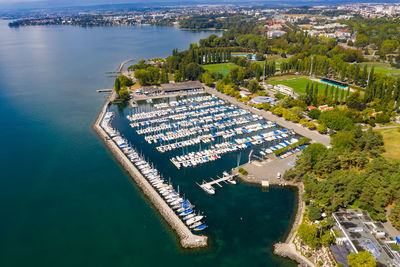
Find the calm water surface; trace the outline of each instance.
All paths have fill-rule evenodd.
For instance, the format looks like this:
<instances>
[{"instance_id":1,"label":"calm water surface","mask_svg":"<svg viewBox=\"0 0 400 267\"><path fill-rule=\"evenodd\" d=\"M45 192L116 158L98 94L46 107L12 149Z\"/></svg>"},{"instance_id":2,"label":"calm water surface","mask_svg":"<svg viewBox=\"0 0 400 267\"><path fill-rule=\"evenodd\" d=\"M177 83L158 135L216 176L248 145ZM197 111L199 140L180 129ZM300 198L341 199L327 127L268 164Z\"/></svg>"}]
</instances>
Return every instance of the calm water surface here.
<instances>
[{"instance_id":1,"label":"calm water surface","mask_svg":"<svg viewBox=\"0 0 400 267\"><path fill-rule=\"evenodd\" d=\"M115 70L122 61L129 58L146 58L168 56L174 48L185 49L191 43L207 36L211 33L183 31L170 27L135 27L85 28L63 26L57 27L34 27L11 29L7 27L7 22L0 21L0 113L1 125L0 138L2 145L0 151L0 266L205 266L296 266L292 262L272 255L272 244L284 238L294 214L296 195L288 189L272 188L267 192L262 192L260 187L241 184L234 186L226 186L212 198L200 190L190 189L191 181L184 181L182 177L191 175L187 169L180 173L170 169L171 178L179 181L199 208L207 214L208 233L211 237L210 249L191 251L181 249L174 234L154 210L90 128L92 123L104 100L104 95L94 93L96 89L112 87L113 81L103 73ZM212 163L195 170L211 176L224 170L222 165ZM170 165L163 165L164 171L169 171Z\"/></svg>"}]
</instances>

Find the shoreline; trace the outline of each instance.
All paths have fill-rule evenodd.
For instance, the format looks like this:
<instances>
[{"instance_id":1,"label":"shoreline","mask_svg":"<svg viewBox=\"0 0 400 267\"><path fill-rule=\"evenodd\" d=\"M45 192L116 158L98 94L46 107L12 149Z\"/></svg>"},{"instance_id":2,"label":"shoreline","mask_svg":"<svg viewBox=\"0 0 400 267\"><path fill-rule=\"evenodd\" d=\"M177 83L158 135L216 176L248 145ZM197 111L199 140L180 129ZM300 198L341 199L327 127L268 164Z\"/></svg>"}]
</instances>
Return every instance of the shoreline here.
<instances>
[{"instance_id":1,"label":"shoreline","mask_svg":"<svg viewBox=\"0 0 400 267\"><path fill-rule=\"evenodd\" d=\"M304 187L303 183L296 183L288 181L279 181L272 179L269 180L269 185L275 186L286 187L293 187L297 188L298 199L297 200L297 210L289 232L288 233L284 241L285 242L279 242L274 244L273 254L283 257L286 257L300 264L300 266L316 266L299 252L296 248L294 241L298 227L301 223L303 219L303 215L305 211L305 204L301 197L304 191ZM261 179L251 179L237 172L237 177L242 181L246 183L255 184L261 185ZM236 168L233 170L237 171Z\"/></svg>"},{"instance_id":2,"label":"shoreline","mask_svg":"<svg viewBox=\"0 0 400 267\"><path fill-rule=\"evenodd\" d=\"M183 248L196 248L207 247L208 243L208 236L197 235L193 234L185 224L180 219L142 175L110 138L100 125L102 119L106 111L108 104L111 102L115 95L115 91L113 90L108 97L103 105L92 126L93 129L123 168L129 173L131 178L151 202L158 211L162 217L171 227L177 234L180 240L180 243Z\"/></svg>"},{"instance_id":3,"label":"shoreline","mask_svg":"<svg viewBox=\"0 0 400 267\"><path fill-rule=\"evenodd\" d=\"M133 181L137 184L159 212L163 218L176 232L180 239L180 243L183 248L194 248L207 247L208 236L198 236L193 234L176 215L151 186L125 156L112 140L107 135L100 125L101 120L103 117L109 104L115 96L114 89L107 98L92 127L125 170L129 173ZM283 186L290 186L297 187L298 195L297 211L293 222L284 242L279 242L275 244L273 254L289 258L299 263L303 266L315 266L308 259L298 252L293 242L295 238L297 229L302 220L305 209L305 203L301 200L301 196L304 191L304 187L302 183L282 182L275 179L269 179L270 185ZM233 101L231 97L205 86L204 93L208 93L219 97L226 100L231 103L248 110L252 113L262 115L265 119L269 119L267 114L261 114L245 104L237 101ZM239 174L238 178L247 183L261 184L261 178L251 179L245 176ZM121 71L124 65L131 60L127 60L120 64L118 71ZM312 139L321 139L321 135L312 133ZM286 123L276 122L287 129ZM323 139L324 143L327 141L324 137Z\"/></svg>"}]
</instances>

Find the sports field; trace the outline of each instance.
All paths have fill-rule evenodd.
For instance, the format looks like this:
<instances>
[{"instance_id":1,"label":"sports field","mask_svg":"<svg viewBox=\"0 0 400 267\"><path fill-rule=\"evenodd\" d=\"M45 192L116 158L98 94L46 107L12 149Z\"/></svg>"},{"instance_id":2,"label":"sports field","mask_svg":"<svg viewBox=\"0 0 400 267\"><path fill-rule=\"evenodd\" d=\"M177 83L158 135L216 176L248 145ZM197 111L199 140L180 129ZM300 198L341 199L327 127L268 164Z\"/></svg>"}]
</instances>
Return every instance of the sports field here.
<instances>
[{"instance_id":1,"label":"sports field","mask_svg":"<svg viewBox=\"0 0 400 267\"><path fill-rule=\"evenodd\" d=\"M364 63L361 65L367 65L369 70L373 65L374 67L374 72L379 73L381 73L394 76L396 77L400 76L400 69L397 69L390 66L391 65L387 63L369 62L368 63Z\"/></svg>"},{"instance_id":2,"label":"sports field","mask_svg":"<svg viewBox=\"0 0 400 267\"><path fill-rule=\"evenodd\" d=\"M317 83L307 78L301 77L294 75L285 75L287 76L279 77L273 77L267 80L267 82L273 85L282 84L290 87L294 89L294 91L298 94L304 94L306 89L307 84L311 83L312 82ZM321 83L318 83L319 93L323 93L325 89L326 85Z\"/></svg>"},{"instance_id":3,"label":"sports field","mask_svg":"<svg viewBox=\"0 0 400 267\"><path fill-rule=\"evenodd\" d=\"M210 72L217 72L221 73L225 76L229 71L236 67L239 67L235 64L231 63L221 63L217 64L213 64L203 65L201 66L206 70Z\"/></svg>"}]
</instances>

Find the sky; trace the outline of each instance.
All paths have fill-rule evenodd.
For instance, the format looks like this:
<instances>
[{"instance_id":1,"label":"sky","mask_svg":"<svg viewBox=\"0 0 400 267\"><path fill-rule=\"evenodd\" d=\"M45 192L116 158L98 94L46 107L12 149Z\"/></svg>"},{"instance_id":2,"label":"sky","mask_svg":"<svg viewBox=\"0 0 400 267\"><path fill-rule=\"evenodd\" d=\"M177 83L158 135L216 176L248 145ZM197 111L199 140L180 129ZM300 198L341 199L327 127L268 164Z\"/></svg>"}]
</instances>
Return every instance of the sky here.
<instances>
[{"instance_id":1,"label":"sky","mask_svg":"<svg viewBox=\"0 0 400 267\"><path fill-rule=\"evenodd\" d=\"M155 5L166 5L167 3L174 3L178 4L182 3L205 4L228 3L242 3L267 4L269 3L274 4L281 3L279 4L300 5L304 5L335 4L339 4L353 2L399 2L400 0L299 0L295 1L289 0L182 0L111 0L0 0L0 9L21 9L44 8L58 8L62 7L85 6L112 4L138 4L142 3L147 6L150 4Z\"/></svg>"},{"instance_id":2,"label":"sky","mask_svg":"<svg viewBox=\"0 0 400 267\"><path fill-rule=\"evenodd\" d=\"M49 8L60 7L83 6L99 5L110 4L126 4L131 3L133 4L144 3L144 5L154 4L165 5L168 3L174 3L178 4L182 3L205 4L228 3L276 3L280 2L293 3L293 0L0 0L0 7L13 9L18 8ZM301 0L301 2L311 3L315 3L316 1L323 2L322 0Z\"/></svg>"}]
</instances>

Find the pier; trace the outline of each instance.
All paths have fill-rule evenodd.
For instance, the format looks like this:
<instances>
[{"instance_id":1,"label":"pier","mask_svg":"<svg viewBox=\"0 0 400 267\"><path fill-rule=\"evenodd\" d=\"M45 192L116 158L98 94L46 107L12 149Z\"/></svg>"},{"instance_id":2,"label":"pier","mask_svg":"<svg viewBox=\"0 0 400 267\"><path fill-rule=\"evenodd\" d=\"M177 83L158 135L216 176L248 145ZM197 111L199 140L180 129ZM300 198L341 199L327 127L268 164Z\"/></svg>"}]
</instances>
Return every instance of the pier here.
<instances>
[{"instance_id":1,"label":"pier","mask_svg":"<svg viewBox=\"0 0 400 267\"><path fill-rule=\"evenodd\" d=\"M225 182L223 183L227 183L227 181L233 181L233 179L236 175L235 174L231 175L224 175L223 177L219 177L217 176L218 180L217 178L216 180L211 178L212 181L208 182L204 182L201 184L195 183L206 192L211 188L213 188L212 185L216 185L215 184L222 188L222 185L219 183Z\"/></svg>"},{"instance_id":2,"label":"pier","mask_svg":"<svg viewBox=\"0 0 400 267\"><path fill-rule=\"evenodd\" d=\"M95 91L98 93L107 92L111 92L113 89L99 89Z\"/></svg>"}]
</instances>

